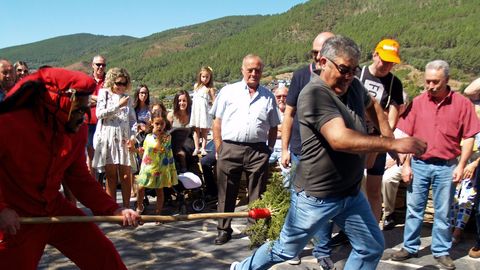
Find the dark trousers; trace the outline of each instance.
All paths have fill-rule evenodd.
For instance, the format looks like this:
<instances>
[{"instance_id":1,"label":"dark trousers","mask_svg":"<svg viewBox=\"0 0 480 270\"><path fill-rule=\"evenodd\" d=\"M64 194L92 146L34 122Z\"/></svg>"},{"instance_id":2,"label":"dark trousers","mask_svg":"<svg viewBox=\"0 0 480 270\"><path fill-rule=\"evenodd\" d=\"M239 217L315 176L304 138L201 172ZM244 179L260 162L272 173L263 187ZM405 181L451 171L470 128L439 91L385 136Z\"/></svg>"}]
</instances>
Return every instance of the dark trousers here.
<instances>
[{"instance_id":1,"label":"dark trousers","mask_svg":"<svg viewBox=\"0 0 480 270\"><path fill-rule=\"evenodd\" d=\"M265 191L268 177L268 162L270 151L265 143L246 143L226 142L224 141L219 152L217 164L218 204L218 212L234 212L241 178L243 172L245 173L247 182L249 202L250 203L259 198L261 194ZM231 218L219 219L217 229L231 233Z\"/></svg>"}]
</instances>

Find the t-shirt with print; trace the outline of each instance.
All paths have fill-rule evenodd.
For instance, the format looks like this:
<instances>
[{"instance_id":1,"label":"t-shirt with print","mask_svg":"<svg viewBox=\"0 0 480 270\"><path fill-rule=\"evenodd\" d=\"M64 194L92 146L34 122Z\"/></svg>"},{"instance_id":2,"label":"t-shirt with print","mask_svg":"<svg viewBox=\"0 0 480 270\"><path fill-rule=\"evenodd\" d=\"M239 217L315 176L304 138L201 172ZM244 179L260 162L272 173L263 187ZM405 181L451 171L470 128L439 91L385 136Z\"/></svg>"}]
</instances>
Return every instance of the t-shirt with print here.
<instances>
[{"instance_id":1,"label":"t-shirt with print","mask_svg":"<svg viewBox=\"0 0 480 270\"><path fill-rule=\"evenodd\" d=\"M339 98L320 78L313 78L304 88L299 95L297 111L300 127L300 132L302 144L301 157L297 170L294 186L297 191L304 190L307 195L320 198L341 197L358 194L364 170L365 155L334 151L320 132L322 126L333 118L342 117L347 128L360 132L365 134L365 109L371 104L371 99L366 90L358 79L354 79L346 94Z\"/></svg>"},{"instance_id":2,"label":"t-shirt with print","mask_svg":"<svg viewBox=\"0 0 480 270\"><path fill-rule=\"evenodd\" d=\"M395 76L390 72L384 77L379 78L371 74L367 66L364 66L360 72L357 75L371 96L375 98L378 103L386 110L390 104L400 105L404 103L403 96L403 87L401 81Z\"/></svg>"}]
</instances>

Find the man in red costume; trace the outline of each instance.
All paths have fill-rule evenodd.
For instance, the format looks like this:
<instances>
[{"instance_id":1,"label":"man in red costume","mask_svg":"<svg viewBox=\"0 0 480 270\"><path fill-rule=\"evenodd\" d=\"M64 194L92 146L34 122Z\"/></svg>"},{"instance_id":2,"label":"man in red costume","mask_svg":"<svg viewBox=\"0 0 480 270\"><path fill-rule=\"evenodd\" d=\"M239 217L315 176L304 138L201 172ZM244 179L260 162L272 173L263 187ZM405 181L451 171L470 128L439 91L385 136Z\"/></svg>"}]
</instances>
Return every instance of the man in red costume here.
<instances>
[{"instance_id":1,"label":"man in red costume","mask_svg":"<svg viewBox=\"0 0 480 270\"><path fill-rule=\"evenodd\" d=\"M84 73L56 68L42 68L38 72L27 77L14 87L0 104L0 175L0 269L36 269L47 243L52 245L68 257L81 269L126 269L118 253L112 243L94 223L45 224L24 224L20 226L19 217L50 216L81 216L86 215L65 199L59 191L62 180L66 183L79 201L92 210L95 215L114 215L123 216L123 225L137 226L139 217L133 210L120 208L103 190L99 183L91 176L86 165L85 148L87 137L87 126L83 124L85 113L89 113L88 97L95 88L95 81Z\"/></svg>"}]
</instances>

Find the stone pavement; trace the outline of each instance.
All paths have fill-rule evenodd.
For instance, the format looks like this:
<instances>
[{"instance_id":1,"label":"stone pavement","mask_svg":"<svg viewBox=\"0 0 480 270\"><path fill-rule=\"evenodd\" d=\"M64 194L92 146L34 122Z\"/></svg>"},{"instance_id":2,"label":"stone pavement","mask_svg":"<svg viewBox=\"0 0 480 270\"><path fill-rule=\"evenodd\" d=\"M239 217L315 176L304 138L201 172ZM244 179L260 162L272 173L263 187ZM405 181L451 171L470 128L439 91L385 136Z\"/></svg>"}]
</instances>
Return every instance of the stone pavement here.
<instances>
[{"instance_id":1,"label":"stone pavement","mask_svg":"<svg viewBox=\"0 0 480 270\"><path fill-rule=\"evenodd\" d=\"M200 220L161 224L149 223L135 229L125 229L115 224L100 223L101 228L112 241L129 269L162 269L185 270L212 269L229 269L231 262L241 260L253 253L249 248L249 240L240 233L246 226L246 219L234 219L232 226L234 230L233 239L224 245L218 246L213 244L216 234L216 220ZM399 225L393 230L384 232L386 243L386 249L383 257L377 269L409 270L418 269L441 269L431 255L429 247L431 242L431 224L425 223L422 232L422 248L418 258L413 258L405 262L396 262L389 260L390 254L401 247L403 235L403 226ZM453 248L451 254L458 269L472 270L480 268L480 259L473 259L467 256L469 248L473 246L475 236L473 232L466 232L463 242ZM52 247L47 247L39 265L39 269L78 269L71 261ZM296 266L283 263L271 268L278 270L320 270L315 260L311 255L311 246L309 246L301 253L302 263ZM347 245L333 249L332 257L338 270L343 268L351 248ZM164 214L176 213L175 209L170 207L166 209ZM147 209L152 213L155 200L151 198L151 203ZM216 205L209 205L208 211L214 211ZM239 206L236 211L244 210L246 206Z\"/></svg>"}]
</instances>

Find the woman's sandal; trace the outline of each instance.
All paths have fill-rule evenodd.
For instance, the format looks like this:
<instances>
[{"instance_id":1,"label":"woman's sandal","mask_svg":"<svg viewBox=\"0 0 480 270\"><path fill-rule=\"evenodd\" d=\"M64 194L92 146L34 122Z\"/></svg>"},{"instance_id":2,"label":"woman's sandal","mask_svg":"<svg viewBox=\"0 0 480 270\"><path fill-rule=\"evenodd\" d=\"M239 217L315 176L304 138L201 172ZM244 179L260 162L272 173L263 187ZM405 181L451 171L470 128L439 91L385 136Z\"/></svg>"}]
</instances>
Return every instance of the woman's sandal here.
<instances>
[{"instance_id":1,"label":"woman's sandal","mask_svg":"<svg viewBox=\"0 0 480 270\"><path fill-rule=\"evenodd\" d=\"M157 209L156 209L154 213L155 215L156 216L162 215L161 214L161 210ZM163 224L163 222L157 221L154 223L157 225Z\"/></svg>"}]
</instances>

